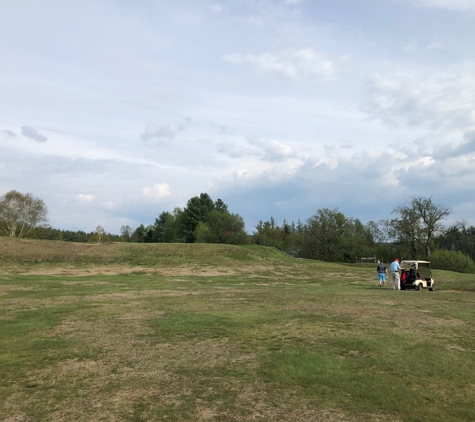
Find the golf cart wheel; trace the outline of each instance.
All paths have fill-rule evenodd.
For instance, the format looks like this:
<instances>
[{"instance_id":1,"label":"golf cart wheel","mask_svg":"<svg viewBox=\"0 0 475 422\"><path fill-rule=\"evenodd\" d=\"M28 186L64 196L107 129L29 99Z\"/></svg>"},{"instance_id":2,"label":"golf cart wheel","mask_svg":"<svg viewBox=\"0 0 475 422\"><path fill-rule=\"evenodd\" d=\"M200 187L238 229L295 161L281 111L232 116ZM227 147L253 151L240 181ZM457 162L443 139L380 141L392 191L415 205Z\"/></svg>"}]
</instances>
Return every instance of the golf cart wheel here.
<instances>
[{"instance_id":1,"label":"golf cart wheel","mask_svg":"<svg viewBox=\"0 0 475 422\"><path fill-rule=\"evenodd\" d=\"M419 283L417 287L418 290L421 291L423 290L423 286L422 283Z\"/></svg>"},{"instance_id":2,"label":"golf cart wheel","mask_svg":"<svg viewBox=\"0 0 475 422\"><path fill-rule=\"evenodd\" d=\"M435 291L435 285L431 285L433 286L429 287L429 291Z\"/></svg>"}]
</instances>

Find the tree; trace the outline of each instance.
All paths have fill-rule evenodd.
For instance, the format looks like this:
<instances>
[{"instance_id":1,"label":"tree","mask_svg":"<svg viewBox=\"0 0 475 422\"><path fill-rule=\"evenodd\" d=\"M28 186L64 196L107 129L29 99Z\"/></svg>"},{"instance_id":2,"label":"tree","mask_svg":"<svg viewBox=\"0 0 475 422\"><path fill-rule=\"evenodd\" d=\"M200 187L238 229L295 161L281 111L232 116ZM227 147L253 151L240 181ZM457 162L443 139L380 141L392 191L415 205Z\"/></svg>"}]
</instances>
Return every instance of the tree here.
<instances>
[{"instance_id":1,"label":"tree","mask_svg":"<svg viewBox=\"0 0 475 422\"><path fill-rule=\"evenodd\" d=\"M154 226L156 234L155 236L158 242L170 242L174 237L173 229L174 217L170 212L162 212L156 220Z\"/></svg>"},{"instance_id":2,"label":"tree","mask_svg":"<svg viewBox=\"0 0 475 422\"><path fill-rule=\"evenodd\" d=\"M469 256L473 260L475 256L475 226L467 226L466 221L458 221L445 230L443 233L439 234L435 240L438 248L442 248L451 251L460 251Z\"/></svg>"},{"instance_id":3,"label":"tree","mask_svg":"<svg viewBox=\"0 0 475 422\"><path fill-rule=\"evenodd\" d=\"M245 230L245 226L243 218L240 215L227 212L219 211L215 209L209 213L206 219L206 224L208 225L212 241L210 242L217 243L244 244L248 243L248 236Z\"/></svg>"},{"instance_id":4,"label":"tree","mask_svg":"<svg viewBox=\"0 0 475 422\"><path fill-rule=\"evenodd\" d=\"M102 225L98 225L95 230L94 233L94 235L96 242L100 243L104 238L106 236L106 232Z\"/></svg>"},{"instance_id":5,"label":"tree","mask_svg":"<svg viewBox=\"0 0 475 422\"><path fill-rule=\"evenodd\" d=\"M126 242L132 242L133 238L134 231L132 227L128 225L124 226L121 226L120 230L122 239Z\"/></svg>"},{"instance_id":6,"label":"tree","mask_svg":"<svg viewBox=\"0 0 475 422\"><path fill-rule=\"evenodd\" d=\"M255 227L256 230L253 234L253 242L259 245L266 246L274 247L282 250L284 247L285 230L277 225L276 226L275 219L271 216L270 220L263 222L261 219Z\"/></svg>"},{"instance_id":7,"label":"tree","mask_svg":"<svg viewBox=\"0 0 475 422\"><path fill-rule=\"evenodd\" d=\"M423 226L420 236L417 240L425 249L427 257L430 258L431 248L434 236L442 232L444 228L441 221L447 218L450 214L450 209L439 204L433 203L432 196L428 198L418 197L414 197L411 202L413 207L420 216Z\"/></svg>"},{"instance_id":8,"label":"tree","mask_svg":"<svg viewBox=\"0 0 475 422\"><path fill-rule=\"evenodd\" d=\"M387 234L389 239L393 240L397 244L405 246L412 259L416 259L419 254L418 242L417 240L421 235L422 227L420 221L420 217L416 211L409 205L402 205L394 209L392 213L399 215L396 217L389 220L382 220L381 224Z\"/></svg>"},{"instance_id":9,"label":"tree","mask_svg":"<svg viewBox=\"0 0 475 422\"><path fill-rule=\"evenodd\" d=\"M307 224L305 232L305 254L309 257L315 259L321 259L327 261L341 260L344 256L346 243L351 235L351 224L352 220L336 209L331 210L326 208L324 209L319 209L315 215L309 218Z\"/></svg>"},{"instance_id":10,"label":"tree","mask_svg":"<svg viewBox=\"0 0 475 422\"><path fill-rule=\"evenodd\" d=\"M193 243L195 240L194 232L197 226L200 221L205 222L208 215L215 207L215 204L207 193L201 193L199 197L197 196L192 198L188 200L186 208L184 210L185 215L184 218L184 230L185 240L188 242Z\"/></svg>"},{"instance_id":11,"label":"tree","mask_svg":"<svg viewBox=\"0 0 475 422\"><path fill-rule=\"evenodd\" d=\"M398 216L390 220L383 220L388 236L397 243L408 246L412 258L415 259L420 255L419 249L422 247L427 258L430 258L431 250L435 236L443 232L444 228L441 221L447 218L450 214L450 210L444 206L436 204L432 201L432 197L427 198L421 197L413 197L409 202L397 207L392 213Z\"/></svg>"},{"instance_id":12,"label":"tree","mask_svg":"<svg viewBox=\"0 0 475 422\"><path fill-rule=\"evenodd\" d=\"M222 199L219 198L215 201L214 206L214 207L217 211L222 212L228 212L228 205L223 202Z\"/></svg>"},{"instance_id":13,"label":"tree","mask_svg":"<svg viewBox=\"0 0 475 422\"><path fill-rule=\"evenodd\" d=\"M0 197L0 233L7 236L13 237L17 236L26 238L30 230L38 225L47 221L47 208L43 200L35 197L31 193L23 194L15 190L13 190Z\"/></svg>"},{"instance_id":14,"label":"tree","mask_svg":"<svg viewBox=\"0 0 475 422\"><path fill-rule=\"evenodd\" d=\"M142 223L141 225L137 227L133 235L133 239L135 242L142 243L152 243L157 242L156 236L155 229L153 225L148 225L146 228Z\"/></svg>"}]
</instances>

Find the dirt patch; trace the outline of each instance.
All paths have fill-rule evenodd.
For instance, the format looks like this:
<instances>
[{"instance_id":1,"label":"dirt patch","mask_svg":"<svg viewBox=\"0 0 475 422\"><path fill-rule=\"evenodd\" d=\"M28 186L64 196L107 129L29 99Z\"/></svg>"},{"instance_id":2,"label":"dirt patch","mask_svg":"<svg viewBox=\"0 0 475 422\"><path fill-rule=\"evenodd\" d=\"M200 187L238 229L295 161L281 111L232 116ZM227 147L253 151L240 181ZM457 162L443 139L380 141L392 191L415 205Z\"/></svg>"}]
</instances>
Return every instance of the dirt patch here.
<instances>
[{"instance_id":1,"label":"dirt patch","mask_svg":"<svg viewBox=\"0 0 475 422\"><path fill-rule=\"evenodd\" d=\"M98 266L100 265L88 268L81 268L64 266L51 268L39 267L28 270L20 273L23 275L57 275L80 276L103 275L111 275L109 276L124 274L130 274L138 272L142 272L148 274L152 274L157 271L142 267L114 266Z\"/></svg>"},{"instance_id":2,"label":"dirt patch","mask_svg":"<svg viewBox=\"0 0 475 422\"><path fill-rule=\"evenodd\" d=\"M8 285L0 284L0 295L2 295L11 292L20 291L24 291L41 290L37 288L32 286L24 286L12 285Z\"/></svg>"}]
</instances>

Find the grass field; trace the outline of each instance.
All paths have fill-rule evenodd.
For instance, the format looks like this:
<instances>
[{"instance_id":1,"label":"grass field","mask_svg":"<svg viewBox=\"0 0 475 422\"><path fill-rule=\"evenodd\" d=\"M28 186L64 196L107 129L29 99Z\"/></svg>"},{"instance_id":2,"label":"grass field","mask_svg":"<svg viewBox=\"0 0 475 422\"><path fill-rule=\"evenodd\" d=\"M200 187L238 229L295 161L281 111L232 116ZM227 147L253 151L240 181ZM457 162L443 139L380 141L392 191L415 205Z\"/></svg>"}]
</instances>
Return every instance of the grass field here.
<instances>
[{"instance_id":1,"label":"grass field","mask_svg":"<svg viewBox=\"0 0 475 422\"><path fill-rule=\"evenodd\" d=\"M378 287L374 266L343 265L296 259L269 248L219 245L157 244L78 244L0 238L0 421L347 421L475 421L475 276L435 270L436 292L396 291Z\"/></svg>"}]
</instances>

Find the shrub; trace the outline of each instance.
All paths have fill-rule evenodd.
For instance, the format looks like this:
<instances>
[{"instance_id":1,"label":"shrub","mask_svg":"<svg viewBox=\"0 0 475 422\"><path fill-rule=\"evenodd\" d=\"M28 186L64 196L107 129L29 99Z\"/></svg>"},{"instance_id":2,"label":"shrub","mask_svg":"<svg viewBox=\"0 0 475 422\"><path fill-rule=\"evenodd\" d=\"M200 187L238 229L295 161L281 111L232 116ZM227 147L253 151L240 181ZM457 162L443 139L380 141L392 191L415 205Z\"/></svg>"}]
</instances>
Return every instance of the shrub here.
<instances>
[{"instance_id":1,"label":"shrub","mask_svg":"<svg viewBox=\"0 0 475 422\"><path fill-rule=\"evenodd\" d=\"M450 251L441 249L434 251L431 255L431 264L432 268L453 271L463 273L475 273L475 264L470 258L470 257L460 251Z\"/></svg>"}]
</instances>

